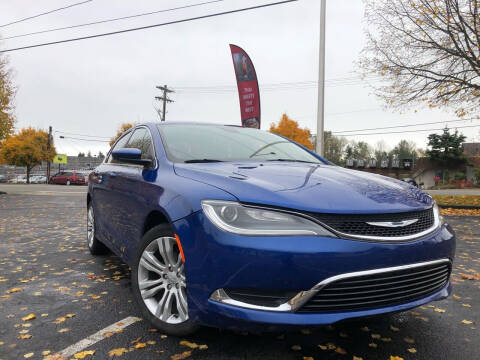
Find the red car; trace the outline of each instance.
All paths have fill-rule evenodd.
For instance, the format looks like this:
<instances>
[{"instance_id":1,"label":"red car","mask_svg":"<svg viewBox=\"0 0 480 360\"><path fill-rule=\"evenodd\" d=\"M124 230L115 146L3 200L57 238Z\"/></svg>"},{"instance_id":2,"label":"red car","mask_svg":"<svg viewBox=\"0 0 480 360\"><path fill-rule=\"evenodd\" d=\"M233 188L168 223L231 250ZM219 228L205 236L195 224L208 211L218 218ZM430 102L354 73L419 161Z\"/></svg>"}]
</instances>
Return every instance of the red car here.
<instances>
[{"instance_id":1,"label":"red car","mask_svg":"<svg viewBox=\"0 0 480 360\"><path fill-rule=\"evenodd\" d=\"M52 184L62 184L69 185L71 184L86 185L88 182L87 178L81 173L73 171L62 171L50 177L49 183Z\"/></svg>"}]
</instances>

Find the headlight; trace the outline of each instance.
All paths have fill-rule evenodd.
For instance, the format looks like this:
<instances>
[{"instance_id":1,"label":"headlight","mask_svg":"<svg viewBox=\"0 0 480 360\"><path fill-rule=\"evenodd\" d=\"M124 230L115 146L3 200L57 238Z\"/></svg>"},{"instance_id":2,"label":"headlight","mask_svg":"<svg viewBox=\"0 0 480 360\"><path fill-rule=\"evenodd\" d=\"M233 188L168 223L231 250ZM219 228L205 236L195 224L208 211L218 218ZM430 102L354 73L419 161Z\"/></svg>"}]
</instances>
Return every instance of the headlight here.
<instances>
[{"instance_id":1,"label":"headlight","mask_svg":"<svg viewBox=\"0 0 480 360\"><path fill-rule=\"evenodd\" d=\"M300 216L284 212L242 205L236 202L211 200L203 200L202 205L203 211L212 223L222 230L236 234L256 236L257 235L278 235L283 236L290 235L314 235L321 236L336 237L335 235L318 224Z\"/></svg>"}]
</instances>

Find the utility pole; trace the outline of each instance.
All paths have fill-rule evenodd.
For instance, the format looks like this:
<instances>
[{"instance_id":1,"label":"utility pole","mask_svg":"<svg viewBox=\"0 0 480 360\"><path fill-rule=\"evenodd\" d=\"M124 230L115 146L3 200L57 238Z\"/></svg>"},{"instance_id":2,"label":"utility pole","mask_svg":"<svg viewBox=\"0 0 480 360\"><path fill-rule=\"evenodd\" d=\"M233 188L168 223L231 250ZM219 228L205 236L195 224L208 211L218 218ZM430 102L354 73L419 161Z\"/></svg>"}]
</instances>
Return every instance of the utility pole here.
<instances>
[{"instance_id":1,"label":"utility pole","mask_svg":"<svg viewBox=\"0 0 480 360\"><path fill-rule=\"evenodd\" d=\"M49 126L49 131L47 145L47 150L49 150L51 149L52 137L52 126ZM50 168L51 164L50 163L50 158L47 162L47 170L46 183L48 184L49 182L51 170Z\"/></svg>"},{"instance_id":2,"label":"utility pole","mask_svg":"<svg viewBox=\"0 0 480 360\"><path fill-rule=\"evenodd\" d=\"M326 0L321 0L320 13L320 30L319 53L319 63L318 98L317 121L316 151L320 156L324 156L324 115L325 93L325 37L326 25L325 27L326 19Z\"/></svg>"},{"instance_id":3,"label":"utility pole","mask_svg":"<svg viewBox=\"0 0 480 360\"><path fill-rule=\"evenodd\" d=\"M163 101L163 109L162 111L158 110L157 111L159 114L159 116L161 112L161 121L165 121L166 111L166 104L169 103L173 103L174 101L168 98L168 93L174 93L174 91L170 89L168 89L167 85L163 85L165 86L157 86L156 88L163 91L163 96L159 96L155 97L156 100Z\"/></svg>"}]
</instances>

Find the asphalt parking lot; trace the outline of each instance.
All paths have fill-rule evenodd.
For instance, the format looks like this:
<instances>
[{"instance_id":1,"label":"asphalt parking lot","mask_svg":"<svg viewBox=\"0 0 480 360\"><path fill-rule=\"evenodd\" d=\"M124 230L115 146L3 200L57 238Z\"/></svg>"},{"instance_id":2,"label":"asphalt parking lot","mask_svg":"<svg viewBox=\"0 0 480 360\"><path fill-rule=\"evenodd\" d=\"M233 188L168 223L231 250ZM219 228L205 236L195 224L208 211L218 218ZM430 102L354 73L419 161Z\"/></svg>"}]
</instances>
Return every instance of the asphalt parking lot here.
<instances>
[{"instance_id":1,"label":"asphalt parking lot","mask_svg":"<svg viewBox=\"0 0 480 360\"><path fill-rule=\"evenodd\" d=\"M130 289L129 268L115 256L92 257L86 248L85 233L86 214L84 194L60 194L56 191L34 195L29 192L0 195L0 359L61 359L84 355L86 359L170 359L361 359L479 359L480 349L478 325L480 318L480 217L449 217L448 221L454 226L458 236L457 253L453 274L454 295L446 300L389 317L370 319L290 333L248 333L204 328L186 339L167 336L152 329L146 322L141 320ZM72 192L80 191L78 187L70 187ZM65 357L51 355L62 352Z\"/></svg>"}]
</instances>

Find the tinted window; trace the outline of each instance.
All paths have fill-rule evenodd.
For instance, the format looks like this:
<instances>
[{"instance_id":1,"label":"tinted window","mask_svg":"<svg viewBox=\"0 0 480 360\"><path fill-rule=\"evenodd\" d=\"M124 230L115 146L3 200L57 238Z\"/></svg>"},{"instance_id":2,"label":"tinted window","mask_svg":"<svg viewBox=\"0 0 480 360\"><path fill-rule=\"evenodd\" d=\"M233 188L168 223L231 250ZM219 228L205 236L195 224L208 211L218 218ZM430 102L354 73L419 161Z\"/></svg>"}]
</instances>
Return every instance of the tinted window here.
<instances>
[{"instance_id":1,"label":"tinted window","mask_svg":"<svg viewBox=\"0 0 480 360\"><path fill-rule=\"evenodd\" d=\"M170 161L180 162L198 160L241 161L258 161L279 160L302 161L316 163L322 163L321 161L297 145L275 134L255 129L226 126L204 125L158 125Z\"/></svg>"},{"instance_id":2,"label":"tinted window","mask_svg":"<svg viewBox=\"0 0 480 360\"><path fill-rule=\"evenodd\" d=\"M136 148L141 150L142 154L142 159L153 159L152 142L149 131L145 128L136 129L125 147L129 148Z\"/></svg>"},{"instance_id":3,"label":"tinted window","mask_svg":"<svg viewBox=\"0 0 480 360\"><path fill-rule=\"evenodd\" d=\"M117 142L111 150L110 153L109 157L107 161L109 163L114 163L116 162L111 155L111 153L113 150L117 150L121 148L125 148L128 141L130 137L131 133L128 133L118 140Z\"/></svg>"}]
</instances>

